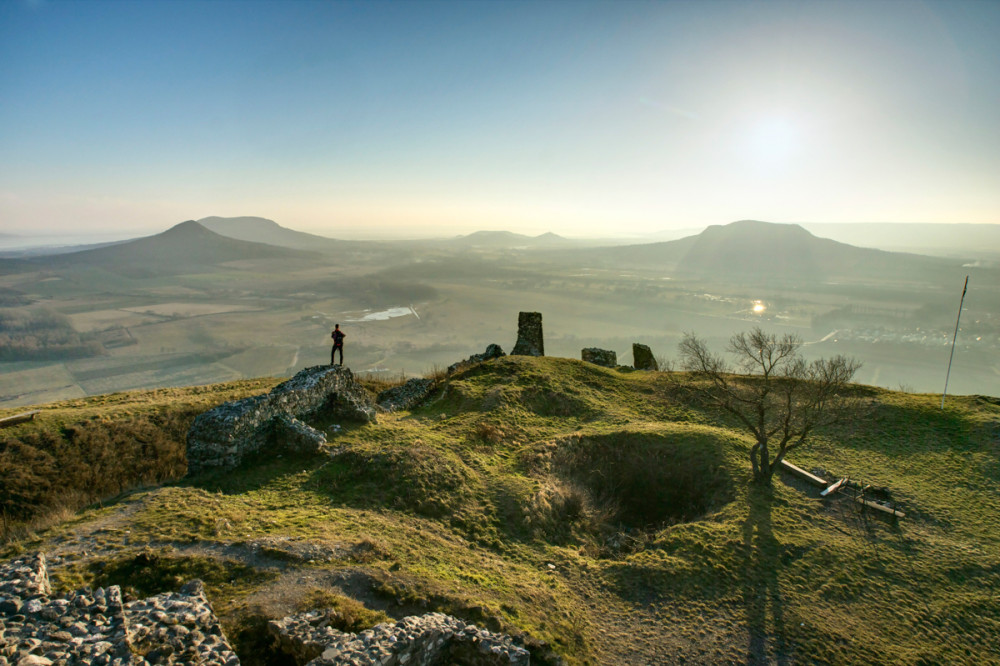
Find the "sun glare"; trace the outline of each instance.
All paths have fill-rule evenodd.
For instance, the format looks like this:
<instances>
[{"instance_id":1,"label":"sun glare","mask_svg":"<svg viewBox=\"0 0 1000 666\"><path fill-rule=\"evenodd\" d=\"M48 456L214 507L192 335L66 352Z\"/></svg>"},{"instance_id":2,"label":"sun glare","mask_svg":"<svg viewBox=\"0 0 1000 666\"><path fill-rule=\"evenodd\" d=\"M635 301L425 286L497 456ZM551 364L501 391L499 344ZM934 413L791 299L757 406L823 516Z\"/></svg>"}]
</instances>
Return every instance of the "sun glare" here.
<instances>
[{"instance_id":1,"label":"sun glare","mask_svg":"<svg viewBox=\"0 0 1000 666\"><path fill-rule=\"evenodd\" d=\"M750 158L754 161L761 164L779 164L789 159L798 151L801 141L800 131L793 121L785 117L777 116L762 119L750 128L747 137L747 148Z\"/></svg>"},{"instance_id":2,"label":"sun glare","mask_svg":"<svg viewBox=\"0 0 1000 666\"><path fill-rule=\"evenodd\" d=\"M755 300L752 309L755 314L759 314L765 312L766 308L765 304L759 300Z\"/></svg>"}]
</instances>

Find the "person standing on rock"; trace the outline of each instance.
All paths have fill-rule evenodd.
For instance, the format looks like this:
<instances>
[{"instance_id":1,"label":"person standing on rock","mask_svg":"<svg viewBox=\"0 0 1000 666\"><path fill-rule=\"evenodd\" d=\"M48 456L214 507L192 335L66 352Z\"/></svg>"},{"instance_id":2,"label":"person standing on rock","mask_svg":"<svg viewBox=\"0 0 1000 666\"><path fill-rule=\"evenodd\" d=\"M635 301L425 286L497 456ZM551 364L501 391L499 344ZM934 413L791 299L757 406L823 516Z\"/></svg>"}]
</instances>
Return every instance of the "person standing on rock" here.
<instances>
[{"instance_id":1,"label":"person standing on rock","mask_svg":"<svg viewBox=\"0 0 1000 666\"><path fill-rule=\"evenodd\" d=\"M338 324L336 324L331 336L333 340L333 345L331 353L331 365L335 365L335 356L338 350L340 351L340 365L343 366L343 342L346 334L341 331Z\"/></svg>"}]
</instances>

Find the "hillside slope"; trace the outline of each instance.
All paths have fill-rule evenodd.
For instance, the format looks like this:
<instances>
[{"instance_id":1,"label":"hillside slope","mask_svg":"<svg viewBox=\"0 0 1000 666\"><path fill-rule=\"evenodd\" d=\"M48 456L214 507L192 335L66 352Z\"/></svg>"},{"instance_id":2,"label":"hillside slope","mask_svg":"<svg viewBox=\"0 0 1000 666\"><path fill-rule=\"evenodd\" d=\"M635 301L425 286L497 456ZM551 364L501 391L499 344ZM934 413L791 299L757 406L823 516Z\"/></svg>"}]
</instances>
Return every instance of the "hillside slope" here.
<instances>
[{"instance_id":1,"label":"hillside slope","mask_svg":"<svg viewBox=\"0 0 1000 666\"><path fill-rule=\"evenodd\" d=\"M175 588L191 577L201 577L245 664L282 663L261 640L263 622L306 604L348 597L394 617L435 609L511 633L527 632L536 663L656 663L1000 663L996 638L1000 617L1000 400L975 396L951 398L942 412L939 397L856 387L867 405L855 423L820 433L814 445L795 453L795 464L887 488L907 516L896 525L860 512L848 496L825 500L793 479L777 479L772 493L748 487L747 439L733 423L678 400L678 375L607 369L568 359L507 357L468 368L440 381L423 407L380 416L378 425L314 422L330 439L330 451L310 458L272 451L232 473L208 474L130 493L7 546L2 557L37 548L53 555L52 576L64 586L119 583L141 594ZM39 420L3 432L8 442L57 429L43 414ZM103 419L136 409L124 393L119 405L102 408ZM86 415L89 400L59 407L63 424L73 408ZM169 411L175 399L166 399L155 409Z\"/></svg>"},{"instance_id":2,"label":"hillside slope","mask_svg":"<svg viewBox=\"0 0 1000 666\"><path fill-rule=\"evenodd\" d=\"M672 241L594 250L590 252L596 259L641 267L657 267L682 277L757 284L812 284L835 280L878 280L889 284L901 281L934 282L945 276L959 275L963 271L960 261L858 247L815 236L798 225L744 220L724 225L711 225L698 235Z\"/></svg>"},{"instance_id":3,"label":"hillside slope","mask_svg":"<svg viewBox=\"0 0 1000 666\"><path fill-rule=\"evenodd\" d=\"M99 267L110 272L131 276L176 275L243 260L277 260L302 262L316 260L318 255L297 250L235 239L220 235L192 220L178 224L159 234L99 248L35 259L30 263L41 268Z\"/></svg>"}]
</instances>

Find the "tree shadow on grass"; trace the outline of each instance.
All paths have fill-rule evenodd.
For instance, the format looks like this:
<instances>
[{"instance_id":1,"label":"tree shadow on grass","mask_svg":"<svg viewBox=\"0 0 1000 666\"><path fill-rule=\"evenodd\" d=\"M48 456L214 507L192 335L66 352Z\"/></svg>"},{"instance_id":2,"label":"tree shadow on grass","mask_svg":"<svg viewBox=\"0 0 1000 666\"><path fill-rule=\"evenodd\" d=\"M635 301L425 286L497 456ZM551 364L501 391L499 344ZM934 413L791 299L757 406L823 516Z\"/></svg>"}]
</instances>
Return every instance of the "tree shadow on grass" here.
<instances>
[{"instance_id":1,"label":"tree shadow on grass","mask_svg":"<svg viewBox=\"0 0 1000 666\"><path fill-rule=\"evenodd\" d=\"M779 583L779 573L781 566L781 546L773 534L771 518L772 489L752 488L749 494L749 513L743 525L744 570L745 574L743 592L749 638L747 649L747 664L790 663L789 650L785 640L784 606Z\"/></svg>"}]
</instances>

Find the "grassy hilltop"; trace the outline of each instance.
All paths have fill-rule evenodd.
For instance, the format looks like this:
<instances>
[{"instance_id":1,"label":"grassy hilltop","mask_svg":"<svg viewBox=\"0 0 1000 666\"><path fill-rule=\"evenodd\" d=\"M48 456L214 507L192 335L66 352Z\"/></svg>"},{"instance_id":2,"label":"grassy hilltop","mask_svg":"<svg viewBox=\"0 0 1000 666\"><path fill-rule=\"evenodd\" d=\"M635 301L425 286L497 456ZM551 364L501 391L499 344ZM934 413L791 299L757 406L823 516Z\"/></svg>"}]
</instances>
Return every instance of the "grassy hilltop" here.
<instances>
[{"instance_id":1,"label":"grassy hilltop","mask_svg":"<svg viewBox=\"0 0 1000 666\"><path fill-rule=\"evenodd\" d=\"M117 583L139 595L175 588L199 576L245 664L283 663L262 641L264 622L298 609L323 604L339 607L344 627L355 629L392 617L438 609L502 631L531 635L534 663L671 663L1000 663L1000 411L1000 400L975 396L950 398L942 412L939 397L856 386L868 403L858 421L821 432L812 444L792 455L794 464L888 488L907 516L896 524L860 512L847 497L822 500L814 488L778 477L771 492L749 486L748 436L718 414L681 402L676 375L609 369L560 358L505 357L442 378L424 407L381 416L377 425L313 423L329 433L330 453L306 458L274 453L249 461L236 471L183 478L183 434L194 415L219 401L266 390L275 380L97 397L52 405L35 421L2 431L3 475L28 474L17 461L40 460L35 477L59 473L69 456L87 457L93 442L128 453L101 459L109 471L116 457L134 466L134 482L154 483L46 525L37 516L53 510L57 493L35 498L34 530L12 521L2 556L39 548L50 555L53 580L66 588ZM165 461L163 468L137 462L150 457ZM76 493L89 497L85 478Z\"/></svg>"}]
</instances>

